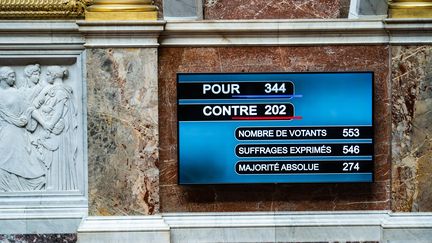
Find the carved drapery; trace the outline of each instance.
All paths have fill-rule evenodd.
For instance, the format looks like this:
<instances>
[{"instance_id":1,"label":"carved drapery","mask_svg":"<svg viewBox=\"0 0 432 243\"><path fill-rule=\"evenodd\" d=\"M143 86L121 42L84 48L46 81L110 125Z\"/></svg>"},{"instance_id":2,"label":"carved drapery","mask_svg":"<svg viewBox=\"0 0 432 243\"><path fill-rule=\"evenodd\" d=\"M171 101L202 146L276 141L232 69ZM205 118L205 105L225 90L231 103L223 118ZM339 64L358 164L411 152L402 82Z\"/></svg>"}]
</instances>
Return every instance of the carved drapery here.
<instances>
[{"instance_id":1,"label":"carved drapery","mask_svg":"<svg viewBox=\"0 0 432 243\"><path fill-rule=\"evenodd\" d=\"M21 19L25 18L36 19L49 19L80 18L84 17L86 7L91 0L0 0L0 19Z\"/></svg>"},{"instance_id":2,"label":"carved drapery","mask_svg":"<svg viewBox=\"0 0 432 243\"><path fill-rule=\"evenodd\" d=\"M74 91L69 85L64 82L70 76L67 68L59 66L53 66L43 67L37 63L17 70L7 66L0 67L0 186L0 192L41 191L73 191L78 190L77 169L77 157L79 152L77 136L79 126Z\"/></svg>"},{"instance_id":3,"label":"carved drapery","mask_svg":"<svg viewBox=\"0 0 432 243\"><path fill-rule=\"evenodd\" d=\"M392 0L389 4L390 9L389 14L391 18L432 18L432 0Z\"/></svg>"}]
</instances>

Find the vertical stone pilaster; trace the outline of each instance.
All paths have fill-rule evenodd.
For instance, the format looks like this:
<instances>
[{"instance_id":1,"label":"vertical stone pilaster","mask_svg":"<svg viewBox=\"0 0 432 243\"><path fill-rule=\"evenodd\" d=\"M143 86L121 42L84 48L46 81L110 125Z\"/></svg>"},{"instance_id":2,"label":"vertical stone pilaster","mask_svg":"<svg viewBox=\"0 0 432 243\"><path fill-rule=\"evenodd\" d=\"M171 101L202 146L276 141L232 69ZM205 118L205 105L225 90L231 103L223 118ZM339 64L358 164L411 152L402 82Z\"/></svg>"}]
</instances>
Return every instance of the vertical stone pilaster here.
<instances>
[{"instance_id":1,"label":"vertical stone pilaster","mask_svg":"<svg viewBox=\"0 0 432 243\"><path fill-rule=\"evenodd\" d=\"M432 106L432 46L428 45L420 45L416 46L392 46L392 53L392 128L392 210L402 212L432 212L432 138L431 140L432 128L430 125L432 118L432 113L429 111Z\"/></svg>"},{"instance_id":2,"label":"vertical stone pilaster","mask_svg":"<svg viewBox=\"0 0 432 243\"><path fill-rule=\"evenodd\" d=\"M159 33L163 28L163 22L95 22L82 21L78 23L81 31L86 37L86 42L88 97L89 171L89 215L151 215L159 212L159 171L156 164L158 159L158 115L157 38Z\"/></svg>"}]
</instances>

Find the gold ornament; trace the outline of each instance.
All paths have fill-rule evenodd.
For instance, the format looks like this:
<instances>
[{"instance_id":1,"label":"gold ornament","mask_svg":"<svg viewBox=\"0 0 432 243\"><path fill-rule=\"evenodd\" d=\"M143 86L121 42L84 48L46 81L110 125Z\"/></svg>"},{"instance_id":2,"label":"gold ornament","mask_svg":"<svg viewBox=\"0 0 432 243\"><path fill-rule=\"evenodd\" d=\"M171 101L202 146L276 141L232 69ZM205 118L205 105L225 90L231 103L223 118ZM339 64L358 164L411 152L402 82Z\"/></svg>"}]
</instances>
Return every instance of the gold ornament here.
<instances>
[{"instance_id":1,"label":"gold ornament","mask_svg":"<svg viewBox=\"0 0 432 243\"><path fill-rule=\"evenodd\" d=\"M153 0L95 0L93 4L87 9L86 16L86 20L93 21L128 20L157 20L157 12L158 8L152 4Z\"/></svg>"},{"instance_id":2,"label":"gold ornament","mask_svg":"<svg viewBox=\"0 0 432 243\"><path fill-rule=\"evenodd\" d=\"M87 6L91 0L0 0L0 19L58 19L83 18Z\"/></svg>"},{"instance_id":3,"label":"gold ornament","mask_svg":"<svg viewBox=\"0 0 432 243\"><path fill-rule=\"evenodd\" d=\"M389 14L390 18L432 18L432 0L394 0L389 3Z\"/></svg>"}]
</instances>

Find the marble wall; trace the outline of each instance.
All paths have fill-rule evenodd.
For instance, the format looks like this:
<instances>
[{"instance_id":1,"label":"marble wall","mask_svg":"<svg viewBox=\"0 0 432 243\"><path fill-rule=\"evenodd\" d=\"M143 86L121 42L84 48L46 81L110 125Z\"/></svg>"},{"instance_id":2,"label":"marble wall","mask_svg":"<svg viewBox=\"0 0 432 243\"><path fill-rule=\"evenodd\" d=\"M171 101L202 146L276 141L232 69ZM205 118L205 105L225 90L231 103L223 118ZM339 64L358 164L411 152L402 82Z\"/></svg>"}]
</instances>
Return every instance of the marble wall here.
<instances>
[{"instance_id":1,"label":"marble wall","mask_svg":"<svg viewBox=\"0 0 432 243\"><path fill-rule=\"evenodd\" d=\"M148 48L144 49L87 49L88 114L89 194L89 215L142 215L153 214L159 211L159 171L157 167L158 151L158 108L157 85L157 48Z\"/></svg>"},{"instance_id":2,"label":"marble wall","mask_svg":"<svg viewBox=\"0 0 432 243\"><path fill-rule=\"evenodd\" d=\"M299 19L303 18L308 19L341 18L345 18L348 16L349 4L350 0L306 0L302 1L296 0L224 0L204 0L204 19L214 20L217 19Z\"/></svg>"},{"instance_id":3,"label":"marble wall","mask_svg":"<svg viewBox=\"0 0 432 243\"><path fill-rule=\"evenodd\" d=\"M267 211L298 210L377 210L392 209L396 211L432 211L432 183L430 179L432 172L431 114L428 109L432 104L431 84L432 78L432 46L395 46L390 49L386 46L328 46L324 47L247 47L191 48L159 48L159 71L157 75L157 49L91 49L87 51L88 74L89 184L90 215L129 215L152 214L160 212L199 211ZM375 72L375 107L376 141L375 184L326 184L206 186L177 186L177 163L176 78L176 72L254 72L291 71L362 71L371 70ZM390 66L389 51L392 57L392 78L390 82L389 74ZM159 75L159 116L158 118L157 76ZM158 134L160 132L160 156L158 161ZM393 146L390 148L391 134Z\"/></svg>"},{"instance_id":4,"label":"marble wall","mask_svg":"<svg viewBox=\"0 0 432 243\"><path fill-rule=\"evenodd\" d=\"M431 110L432 106L432 46L394 46L392 49L392 125L392 201L392 210L397 211L432 211L432 114Z\"/></svg>"},{"instance_id":5,"label":"marble wall","mask_svg":"<svg viewBox=\"0 0 432 243\"><path fill-rule=\"evenodd\" d=\"M319 210L390 210L390 149L391 121L389 83L389 50L387 46L327 46L325 47L229 47L207 48L159 48L159 100L160 152L159 166L160 172L160 196L162 212L225 211L266 211ZM375 182L371 184L321 184L245 185L191 186L177 186L177 139L176 102L176 72L273 72L275 71L289 72L294 71L375 71L375 98L376 102L375 131L375 149L376 153L375 168Z\"/></svg>"}]
</instances>

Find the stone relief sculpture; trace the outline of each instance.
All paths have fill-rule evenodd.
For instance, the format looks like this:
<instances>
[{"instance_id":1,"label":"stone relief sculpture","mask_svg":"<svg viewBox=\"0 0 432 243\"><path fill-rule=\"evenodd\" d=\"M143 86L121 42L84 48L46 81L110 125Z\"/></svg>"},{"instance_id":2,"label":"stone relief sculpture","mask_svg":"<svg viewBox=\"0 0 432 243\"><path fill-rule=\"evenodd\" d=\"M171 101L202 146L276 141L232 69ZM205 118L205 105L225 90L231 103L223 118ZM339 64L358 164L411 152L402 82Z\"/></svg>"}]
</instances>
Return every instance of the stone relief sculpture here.
<instances>
[{"instance_id":1,"label":"stone relief sculpture","mask_svg":"<svg viewBox=\"0 0 432 243\"><path fill-rule=\"evenodd\" d=\"M0 74L0 191L7 192L44 190L51 191L65 191L78 189L77 180L76 162L78 150L77 140L78 118L75 107L73 89L62 82L68 77L68 69L58 66L49 66L46 70L46 78L44 82L40 79L42 71L39 64L25 66L23 73L26 84L22 87L16 88L16 73L11 67L0 67Z\"/></svg>"},{"instance_id":2,"label":"stone relief sculpture","mask_svg":"<svg viewBox=\"0 0 432 243\"><path fill-rule=\"evenodd\" d=\"M0 189L3 191L19 191L38 190L43 188L45 183L44 173L46 172L37 159L30 156L28 152L30 145L27 143L25 127L30 119L30 109L25 108L24 96L15 86L15 73L10 67L2 67L0 70L0 160Z\"/></svg>"}]
</instances>

